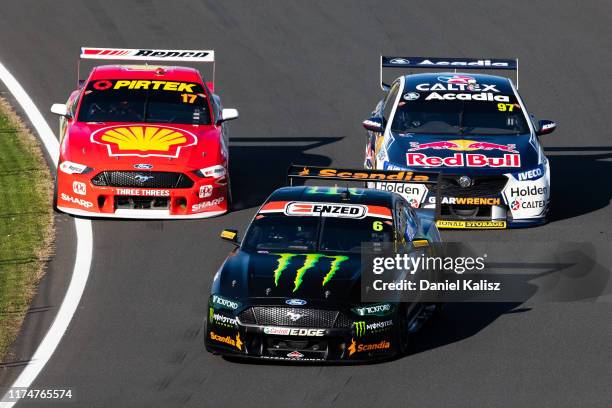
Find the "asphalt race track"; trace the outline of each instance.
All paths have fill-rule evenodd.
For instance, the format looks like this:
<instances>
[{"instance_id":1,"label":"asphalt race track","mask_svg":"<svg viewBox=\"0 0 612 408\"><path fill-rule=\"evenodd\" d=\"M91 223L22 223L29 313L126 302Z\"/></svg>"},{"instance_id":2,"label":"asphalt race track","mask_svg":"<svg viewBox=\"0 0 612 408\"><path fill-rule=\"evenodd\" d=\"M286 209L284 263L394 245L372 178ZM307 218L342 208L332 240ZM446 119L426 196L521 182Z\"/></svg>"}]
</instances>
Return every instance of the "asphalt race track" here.
<instances>
[{"instance_id":1,"label":"asphalt race track","mask_svg":"<svg viewBox=\"0 0 612 408\"><path fill-rule=\"evenodd\" d=\"M359 366L300 366L235 363L203 351L201 326L212 277L231 247L217 238L222 227L238 227L242 232L262 199L283 183L286 167L290 162L345 166L361 166L366 132L360 126L382 93L377 85L379 54L520 58L520 90L531 112L559 122L558 131L543 138L552 168L552 222L541 228L498 232L444 232L446 240L481 239L505 242L509 251L519 254L532 240L605 241L611 240L612 142L610 135L610 100L612 81L607 70L612 64L610 2L531 1L527 2L487 1L470 2L424 1L369 2L361 1L115 1L89 0L85 2L20 0L3 2L0 11L0 60L16 76L55 130L58 120L47 111L52 102L63 102L75 85L79 46L215 49L217 56L217 85L225 107L238 107L241 118L230 125L231 175L237 210L227 216L201 221L93 221L94 253L91 274L77 313L50 361L32 386L36 388L72 388L79 407L332 407L515 407L520 406L609 407L612 400L610 351L612 342L612 305L610 297L577 302L555 302L534 304L462 304L449 307L444 317L428 327L415 339L414 354L392 362ZM15 358L0 367L0 391L9 386L44 335L60 303L72 270L74 230L70 216L58 216L57 252L15 348ZM18 407L67 405L47 403L18 403Z\"/></svg>"}]
</instances>

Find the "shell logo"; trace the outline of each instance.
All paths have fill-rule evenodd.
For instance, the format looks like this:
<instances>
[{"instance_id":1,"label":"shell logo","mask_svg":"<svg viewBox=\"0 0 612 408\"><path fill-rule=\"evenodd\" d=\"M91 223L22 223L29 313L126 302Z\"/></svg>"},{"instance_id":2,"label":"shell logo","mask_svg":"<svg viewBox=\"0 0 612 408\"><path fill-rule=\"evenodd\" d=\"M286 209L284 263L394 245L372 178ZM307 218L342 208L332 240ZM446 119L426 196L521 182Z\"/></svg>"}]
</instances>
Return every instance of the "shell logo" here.
<instances>
[{"instance_id":1,"label":"shell logo","mask_svg":"<svg viewBox=\"0 0 612 408\"><path fill-rule=\"evenodd\" d=\"M197 144L197 139L195 135L184 130L176 128L163 126L128 126L120 125L99 129L91 134L91 142L107 146L109 156L134 156L147 157L152 156L177 158L182 147L191 146Z\"/></svg>"}]
</instances>

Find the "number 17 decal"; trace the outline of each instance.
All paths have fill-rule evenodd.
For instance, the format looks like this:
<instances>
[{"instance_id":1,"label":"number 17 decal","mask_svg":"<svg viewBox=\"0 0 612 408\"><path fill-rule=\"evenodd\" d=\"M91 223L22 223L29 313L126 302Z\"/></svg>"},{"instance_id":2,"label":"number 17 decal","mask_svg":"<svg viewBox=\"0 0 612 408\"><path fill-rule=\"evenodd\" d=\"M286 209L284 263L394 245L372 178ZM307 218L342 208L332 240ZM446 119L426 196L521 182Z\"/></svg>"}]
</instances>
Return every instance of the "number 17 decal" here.
<instances>
[{"instance_id":1,"label":"number 17 decal","mask_svg":"<svg viewBox=\"0 0 612 408\"><path fill-rule=\"evenodd\" d=\"M181 94L183 104L184 103L186 103L193 104L197 98L197 95L195 94L190 94L185 93Z\"/></svg>"}]
</instances>

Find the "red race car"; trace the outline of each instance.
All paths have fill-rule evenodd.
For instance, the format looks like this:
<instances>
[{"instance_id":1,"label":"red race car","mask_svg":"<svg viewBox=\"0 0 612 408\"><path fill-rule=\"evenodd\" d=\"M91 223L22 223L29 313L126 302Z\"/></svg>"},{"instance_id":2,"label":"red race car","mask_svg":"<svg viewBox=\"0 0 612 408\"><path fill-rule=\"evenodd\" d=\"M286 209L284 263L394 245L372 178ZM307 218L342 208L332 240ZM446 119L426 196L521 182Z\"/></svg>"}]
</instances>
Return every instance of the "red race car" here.
<instances>
[{"instance_id":1,"label":"red race car","mask_svg":"<svg viewBox=\"0 0 612 408\"><path fill-rule=\"evenodd\" d=\"M237 109L222 109L219 97L214 94L214 51L200 50L173 50L81 48L80 59L129 60L142 61L145 65L107 65L94 67L87 79L79 82L79 88L72 92L66 104L53 104L51 111L60 116L60 155L56 181L55 206L60 211L80 216L155 219L212 217L227 212L232 204L228 168L228 142L225 122L238 117ZM179 61L189 63L212 63L213 82L205 82L199 71L194 68L148 64L153 61Z\"/></svg>"}]
</instances>

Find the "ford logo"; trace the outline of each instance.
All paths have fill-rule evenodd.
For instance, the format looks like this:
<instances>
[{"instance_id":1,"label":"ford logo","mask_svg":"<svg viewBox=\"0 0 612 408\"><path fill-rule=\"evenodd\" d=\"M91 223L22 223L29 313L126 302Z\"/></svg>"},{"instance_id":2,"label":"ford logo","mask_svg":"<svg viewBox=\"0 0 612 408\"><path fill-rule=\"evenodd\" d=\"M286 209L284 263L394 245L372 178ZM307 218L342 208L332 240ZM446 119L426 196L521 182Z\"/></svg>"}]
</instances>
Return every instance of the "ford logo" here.
<instances>
[{"instance_id":1,"label":"ford logo","mask_svg":"<svg viewBox=\"0 0 612 408\"><path fill-rule=\"evenodd\" d=\"M152 169L154 165L150 164L140 163L142 164L135 164L133 167L137 169Z\"/></svg>"},{"instance_id":2,"label":"ford logo","mask_svg":"<svg viewBox=\"0 0 612 408\"><path fill-rule=\"evenodd\" d=\"M288 305L295 306L302 306L306 304L307 304L307 302L306 300L298 299L288 299L284 302Z\"/></svg>"}]
</instances>

